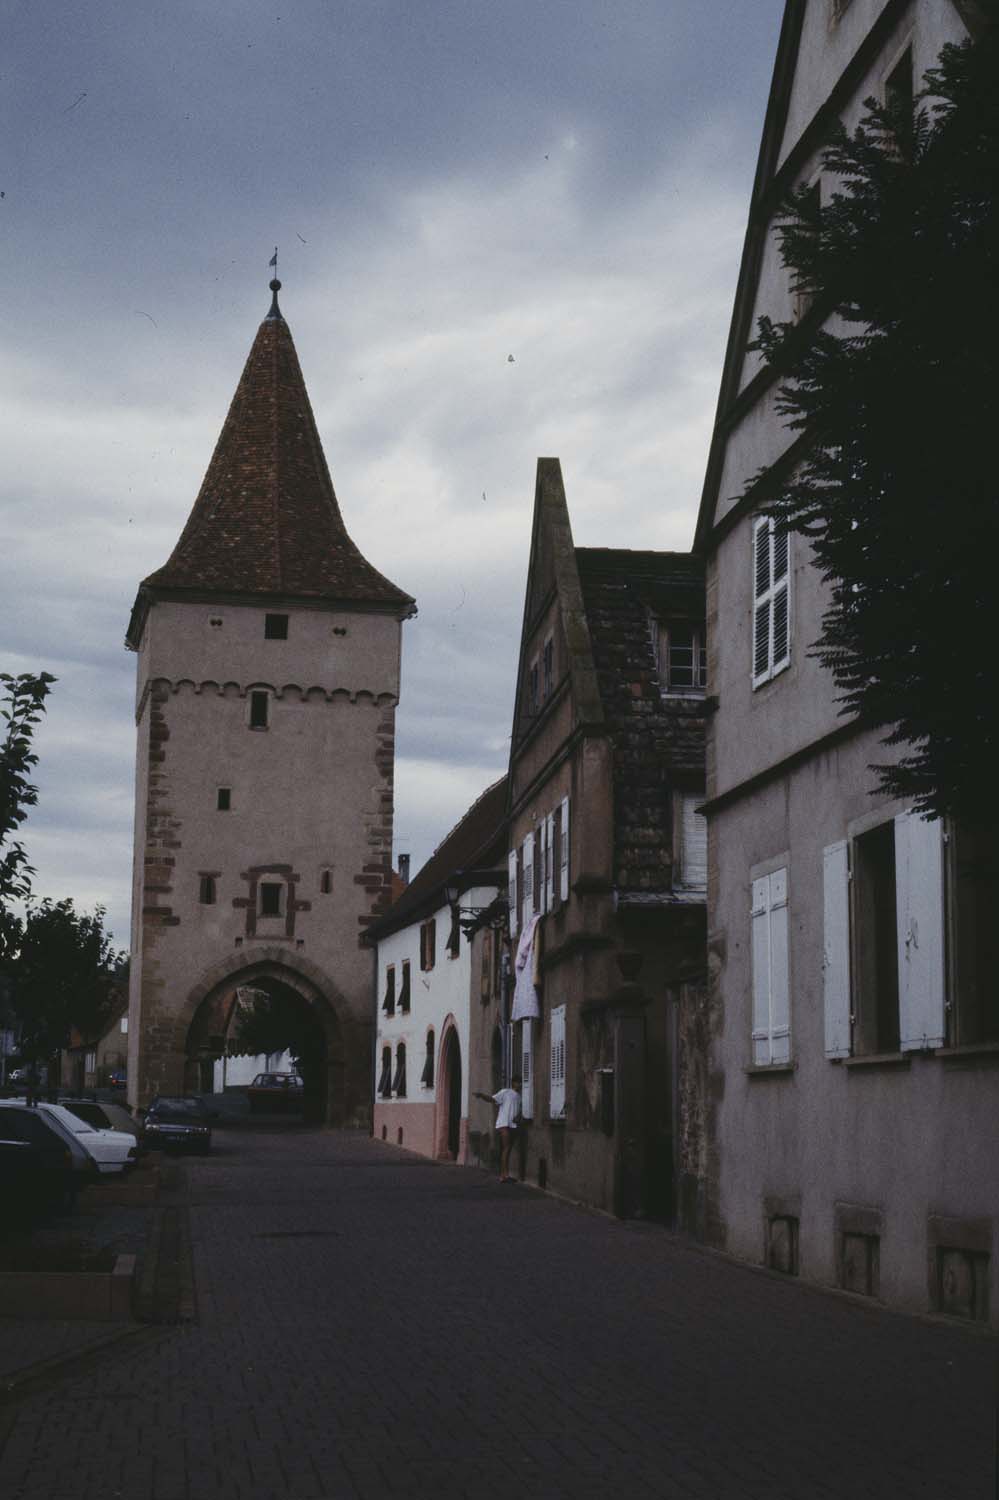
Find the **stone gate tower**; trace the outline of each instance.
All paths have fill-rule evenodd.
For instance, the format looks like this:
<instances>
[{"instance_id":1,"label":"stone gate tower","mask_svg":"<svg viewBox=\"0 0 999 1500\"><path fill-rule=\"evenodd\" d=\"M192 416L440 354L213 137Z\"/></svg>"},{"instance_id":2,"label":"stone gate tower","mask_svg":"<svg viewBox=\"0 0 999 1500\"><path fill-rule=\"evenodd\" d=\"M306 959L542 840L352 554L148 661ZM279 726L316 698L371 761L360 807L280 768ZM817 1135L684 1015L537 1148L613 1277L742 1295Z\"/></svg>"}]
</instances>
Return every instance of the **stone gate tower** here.
<instances>
[{"instance_id":1,"label":"stone gate tower","mask_svg":"<svg viewBox=\"0 0 999 1500\"><path fill-rule=\"evenodd\" d=\"M284 990L313 1007L327 1039L326 1118L364 1124L370 1110L373 955L363 943L365 928L390 901L395 711L399 696L401 623L415 612L414 600L371 567L348 536L332 485L291 335L277 304L278 282L272 282L273 306L260 326L194 507L169 561L140 584L126 638L138 658L136 717L138 730L128 1065L130 1103L145 1106L152 1094L204 1088L231 1021L237 988Z\"/></svg>"}]
</instances>

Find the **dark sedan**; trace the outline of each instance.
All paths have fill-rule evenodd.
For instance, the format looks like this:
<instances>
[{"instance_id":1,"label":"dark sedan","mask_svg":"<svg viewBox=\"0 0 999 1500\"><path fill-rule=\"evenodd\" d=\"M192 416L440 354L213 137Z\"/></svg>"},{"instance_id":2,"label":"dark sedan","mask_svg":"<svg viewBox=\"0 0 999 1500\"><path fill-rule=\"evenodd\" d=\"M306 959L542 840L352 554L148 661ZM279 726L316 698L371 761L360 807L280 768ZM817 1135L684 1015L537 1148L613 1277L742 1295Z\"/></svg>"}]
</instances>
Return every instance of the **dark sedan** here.
<instances>
[{"instance_id":1,"label":"dark sedan","mask_svg":"<svg viewBox=\"0 0 999 1500\"><path fill-rule=\"evenodd\" d=\"M146 1146L179 1148L193 1150L206 1154L210 1151L213 1113L207 1110L199 1098L192 1096L155 1096L145 1117L143 1133Z\"/></svg>"}]
</instances>

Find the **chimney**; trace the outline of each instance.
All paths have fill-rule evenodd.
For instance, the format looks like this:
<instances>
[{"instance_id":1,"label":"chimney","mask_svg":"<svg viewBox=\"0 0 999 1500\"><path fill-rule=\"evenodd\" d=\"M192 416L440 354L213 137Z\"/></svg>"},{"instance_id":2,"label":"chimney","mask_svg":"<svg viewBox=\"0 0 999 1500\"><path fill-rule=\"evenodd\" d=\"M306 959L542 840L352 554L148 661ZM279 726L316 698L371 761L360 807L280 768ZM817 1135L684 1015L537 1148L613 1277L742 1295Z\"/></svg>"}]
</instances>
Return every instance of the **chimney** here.
<instances>
[{"instance_id":1,"label":"chimney","mask_svg":"<svg viewBox=\"0 0 999 1500\"><path fill-rule=\"evenodd\" d=\"M400 853L398 856L398 875L404 884L408 886L410 875L410 861L411 857L409 853Z\"/></svg>"}]
</instances>

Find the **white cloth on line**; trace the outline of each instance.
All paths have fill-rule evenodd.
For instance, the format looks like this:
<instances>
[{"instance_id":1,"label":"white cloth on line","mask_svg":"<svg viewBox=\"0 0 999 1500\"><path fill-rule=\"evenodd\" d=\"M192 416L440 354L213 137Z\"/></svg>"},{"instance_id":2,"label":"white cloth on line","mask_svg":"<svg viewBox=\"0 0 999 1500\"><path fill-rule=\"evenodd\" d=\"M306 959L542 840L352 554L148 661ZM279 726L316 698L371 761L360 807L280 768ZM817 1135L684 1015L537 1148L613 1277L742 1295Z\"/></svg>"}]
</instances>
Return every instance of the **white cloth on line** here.
<instances>
[{"instance_id":1,"label":"white cloth on line","mask_svg":"<svg viewBox=\"0 0 999 1500\"><path fill-rule=\"evenodd\" d=\"M535 913L523 928L517 950L514 967L515 971L515 980L511 1022L523 1019L540 1017L540 1010L534 980L534 946L540 917Z\"/></svg>"}]
</instances>

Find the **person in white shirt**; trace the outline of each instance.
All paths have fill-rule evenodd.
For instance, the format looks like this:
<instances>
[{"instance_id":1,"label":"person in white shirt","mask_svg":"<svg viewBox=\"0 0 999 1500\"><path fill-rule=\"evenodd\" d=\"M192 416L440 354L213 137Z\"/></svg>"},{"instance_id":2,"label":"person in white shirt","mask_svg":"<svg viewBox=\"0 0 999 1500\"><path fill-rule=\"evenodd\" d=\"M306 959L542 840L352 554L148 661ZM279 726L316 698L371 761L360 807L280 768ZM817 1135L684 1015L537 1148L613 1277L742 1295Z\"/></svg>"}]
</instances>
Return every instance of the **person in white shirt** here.
<instances>
[{"instance_id":1,"label":"person in white shirt","mask_svg":"<svg viewBox=\"0 0 999 1500\"><path fill-rule=\"evenodd\" d=\"M475 1090L476 1096L486 1102L496 1103L497 1114L495 1126L501 1142L500 1182L511 1182L515 1180L509 1170L510 1153L521 1107L521 1098L520 1094L521 1078L515 1074L511 1079L511 1087L499 1090L496 1094L490 1095Z\"/></svg>"}]
</instances>

